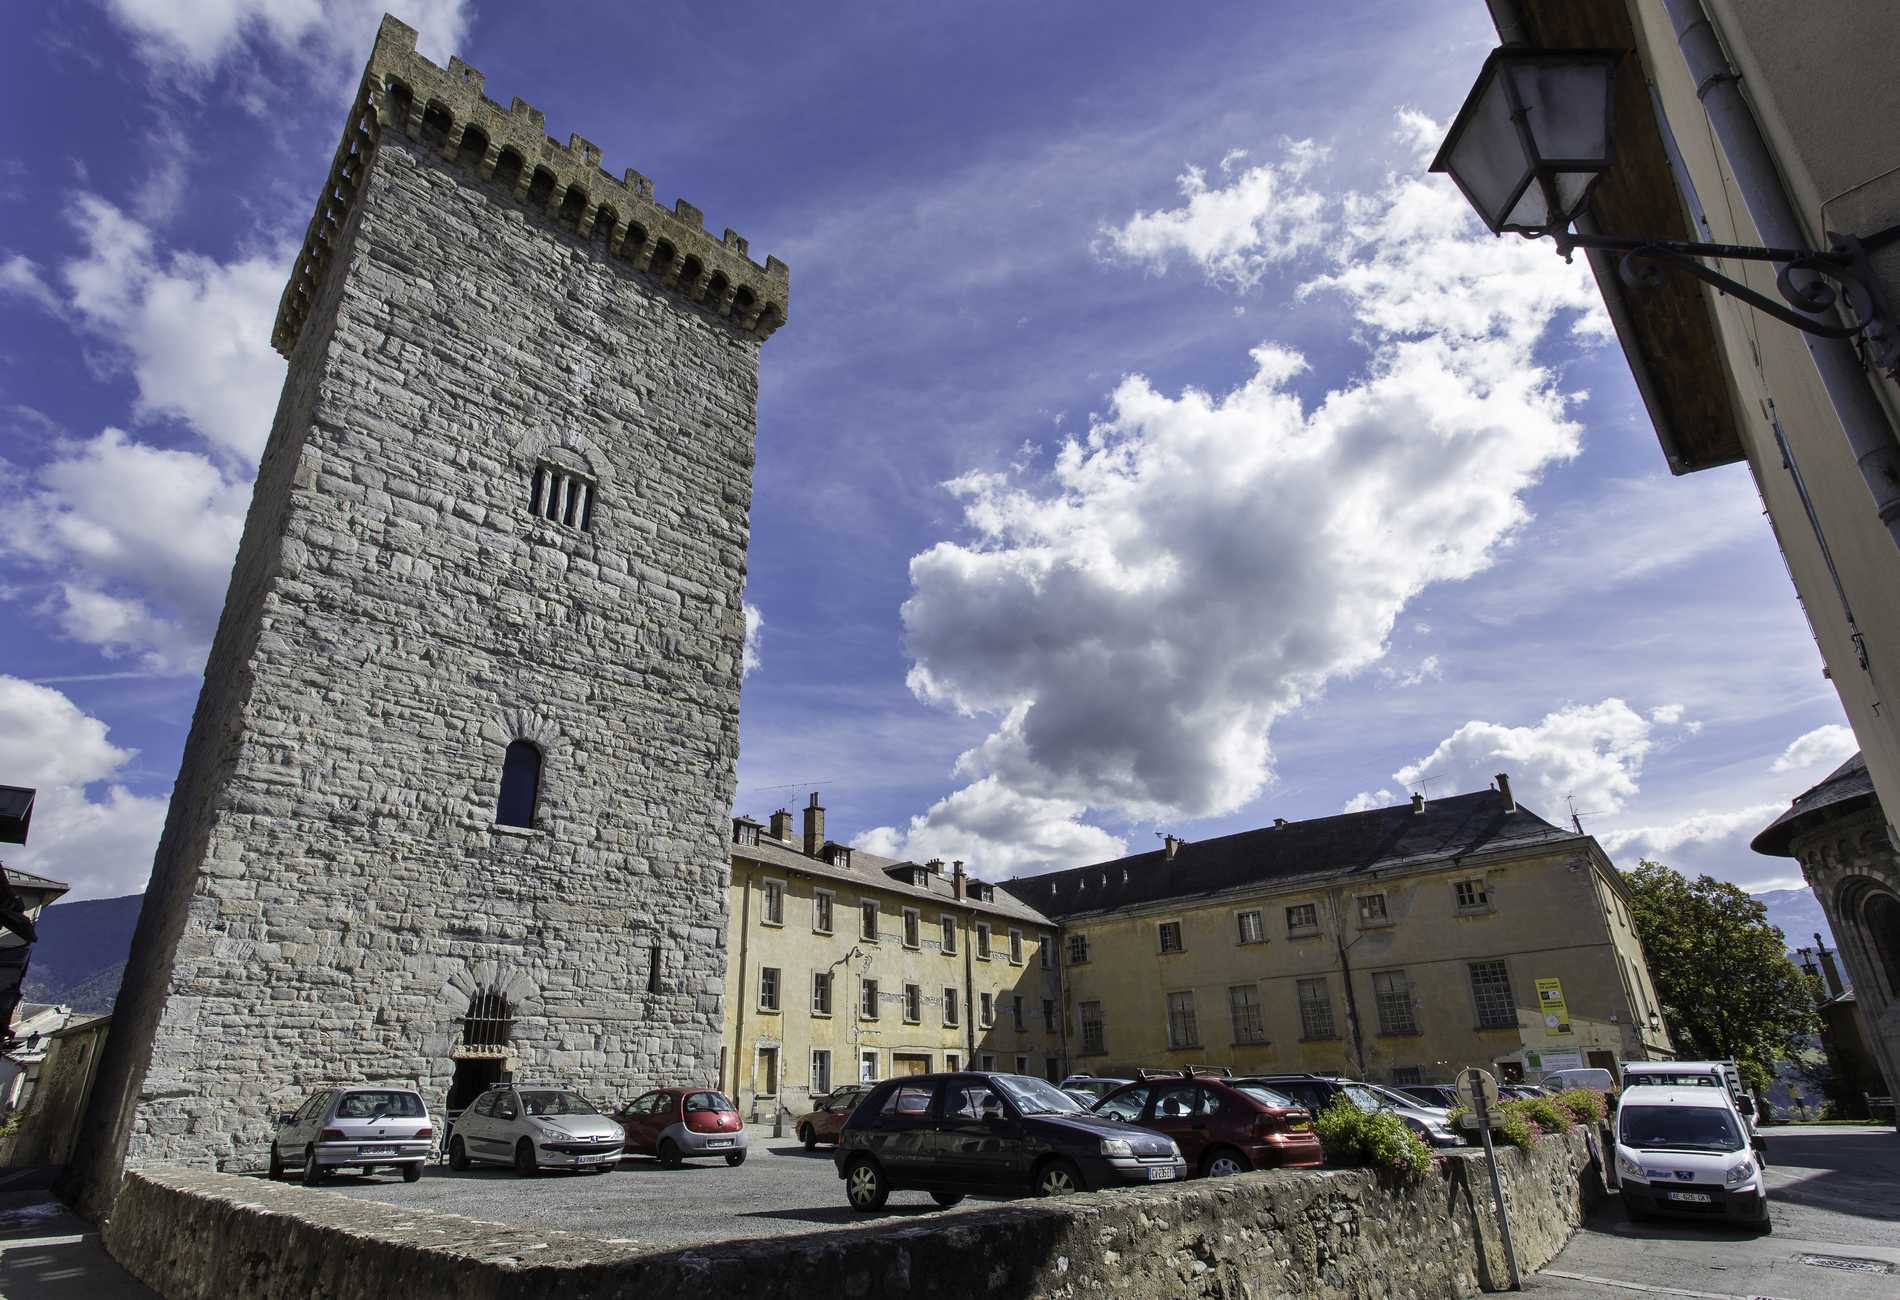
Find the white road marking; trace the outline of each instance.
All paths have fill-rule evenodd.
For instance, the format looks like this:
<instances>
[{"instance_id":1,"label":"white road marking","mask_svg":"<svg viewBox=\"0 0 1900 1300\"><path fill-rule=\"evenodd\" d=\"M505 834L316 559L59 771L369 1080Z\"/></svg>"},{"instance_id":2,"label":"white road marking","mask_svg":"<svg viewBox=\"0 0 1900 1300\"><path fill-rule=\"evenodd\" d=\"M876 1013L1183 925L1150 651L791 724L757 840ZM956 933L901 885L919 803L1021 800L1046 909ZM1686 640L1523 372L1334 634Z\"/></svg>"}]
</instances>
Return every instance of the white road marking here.
<instances>
[{"instance_id":1,"label":"white road marking","mask_svg":"<svg viewBox=\"0 0 1900 1300\"><path fill-rule=\"evenodd\" d=\"M77 1245L97 1237L98 1233L82 1233L72 1235L41 1237L0 1242L0 1254L27 1248L40 1248Z\"/></svg>"},{"instance_id":2,"label":"white road marking","mask_svg":"<svg viewBox=\"0 0 1900 1300\"><path fill-rule=\"evenodd\" d=\"M1534 1276L1560 1278L1655 1295L1687 1297L1697 1300L1780 1300L1775 1297L1709 1292L1626 1281L1546 1268Z\"/></svg>"}]
</instances>

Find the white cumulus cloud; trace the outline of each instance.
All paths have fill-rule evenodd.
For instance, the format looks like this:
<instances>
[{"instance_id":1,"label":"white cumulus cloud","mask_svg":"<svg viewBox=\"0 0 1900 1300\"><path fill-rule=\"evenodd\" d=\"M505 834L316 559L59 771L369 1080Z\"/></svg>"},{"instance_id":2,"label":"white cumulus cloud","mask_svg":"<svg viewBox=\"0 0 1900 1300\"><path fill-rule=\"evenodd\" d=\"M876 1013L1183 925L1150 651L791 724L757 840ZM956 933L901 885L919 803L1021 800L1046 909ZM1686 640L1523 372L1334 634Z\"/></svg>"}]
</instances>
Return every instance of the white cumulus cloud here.
<instances>
[{"instance_id":1,"label":"white cumulus cloud","mask_svg":"<svg viewBox=\"0 0 1900 1300\"><path fill-rule=\"evenodd\" d=\"M760 651L764 619L761 611L754 605L747 603L743 607L745 629L742 656L742 675L748 675L761 667L762 661Z\"/></svg>"},{"instance_id":2,"label":"white cumulus cloud","mask_svg":"<svg viewBox=\"0 0 1900 1300\"><path fill-rule=\"evenodd\" d=\"M912 690L922 700L995 721L991 736L959 759L959 775L1020 797L1073 835L1085 810L1110 810L1126 818L1192 818L1234 811L1271 779L1271 726L1334 679L1378 662L1400 612L1427 585L1478 573L1528 516L1522 497L1548 467L1575 454L1579 435L1566 395L1532 350L1558 313L1596 309L1587 274L1548 254L1526 261L1478 233L1460 196L1436 179L1394 177L1376 194L1346 198L1347 237L1326 241L1334 260L1305 291L1341 294L1364 329L1371 351L1365 371L1308 404L1290 387L1305 359L1268 341L1252 351L1252 373L1226 392L1162 392L1140 374L1124 377L1085 433L1066 441L1046 479L978 471L947 485L963 503L965 535L914 556L904 618ZM989 842L955 819L955 795L901 831L881 828L883 846L956 842L970 860L1027 859L1013 842L1052 839L1049 823L1012 826L1010 838ZM1274 258L1313 246L1302 224L1253 239L1246 256ZM1273 174L1305 175L1315 151L1302 145ZM1435 286L1439 311L1422 298L1418 279Z\"/></svg>"},{"instance_id":3,"label":"white cumulus cloud","mask_svg":"<svg viewBox=\"0 0 1900 1300\"><path fill-rule=\"evenodd\" d=\"M1732 839L1739 841L1735 846L1738 856L1745 852L1745 841L1772 822L1787 806L1779 803L1761 803L1728 810L1711 811L1701 810L1657 824L1609 829L1598 832L1597 837L1608 852L1620 855L1627 849L1632 857L1654 858L1689 845L1715 844Z\"/></svg>"},{"instance_id":4,"label":"white cumulus cloud","mask_svg":"<svg viewBox=\"0 0 1900 1300\"><path fill-rule=\"evenodd\" d=\"M1374 791L1361 791L1348 800L1342 808L1342 813L1356 813L1391 806L1398 802L1398 797L1392 791L1383 787Z\"/></svg>"},{"instance_id":5,"label":"white cumulus cloud","mask_svg":"<svg viewBox=\"0 0 1900 1300\"><path fill-rule=\"evenodd\" d=\"M1831 768L1837 766L1858 751L1859 745L1850 728L1839 724L1826 724L1796 738L1773 762L1771 770L1777 774L1824 766Z\"/></svg>"},{"instance_id":6,"label":"white cumulus cloud","mask_svg":"<svg viewBox=\"0 0 1900 1300\"><path fill-rule=\"evenodd\" d=\"M28 846L6 846L6 864L72 884L70 898L107 897L140 891L148 877L169 800L133 794L114 779L135 754L110 742L105 724L82 711L59 691L0 674L0 768L9 782L38 789Z\"/></svg>"}]
</instances>

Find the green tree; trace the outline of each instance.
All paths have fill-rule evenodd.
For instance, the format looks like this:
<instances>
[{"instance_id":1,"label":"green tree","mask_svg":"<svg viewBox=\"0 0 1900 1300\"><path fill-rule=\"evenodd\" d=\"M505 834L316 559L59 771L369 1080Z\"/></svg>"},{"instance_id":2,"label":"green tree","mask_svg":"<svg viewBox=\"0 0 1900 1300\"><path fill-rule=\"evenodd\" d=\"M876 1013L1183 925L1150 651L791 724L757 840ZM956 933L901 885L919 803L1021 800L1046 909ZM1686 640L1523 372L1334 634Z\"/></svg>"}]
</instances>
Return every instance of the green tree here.
<instances>
[{"instance_id":1,"label":"green tree","mask_svg":"<svg viewBox=\"0 0 1900 1300\"><path fill-rule=\"evenodd\" d=\"M1777 1061L1797 1054L1803 1037L1816 1032L1815 991L1810 980L1787 955L1783 932L1768 923L1765 906L1737 886L1703 875L1693 881L1659 862L1642 860L1634 871L1621 873L1630 893L1630 909L1677 1054L1690 1059L1736 1059L1749 1089L1766 1089Z\"/></svg>"}]
</instances>

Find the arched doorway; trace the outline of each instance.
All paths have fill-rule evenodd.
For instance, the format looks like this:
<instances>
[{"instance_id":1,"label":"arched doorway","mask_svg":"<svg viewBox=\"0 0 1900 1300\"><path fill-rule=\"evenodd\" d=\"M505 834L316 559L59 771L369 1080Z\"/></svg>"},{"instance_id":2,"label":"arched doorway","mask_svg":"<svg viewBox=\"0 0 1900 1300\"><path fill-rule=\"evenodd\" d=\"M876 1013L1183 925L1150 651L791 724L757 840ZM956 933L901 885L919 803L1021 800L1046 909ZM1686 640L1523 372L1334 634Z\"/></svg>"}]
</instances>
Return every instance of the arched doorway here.
<instances>
[{"instance_id":1,"label":"arched doorway","mask_svg":"<svg viewBox=\"0 0 1900 1300\"><path fill-rule=\"evenodd\" d=\"M1900 1001L1900 901L1891 894L1876 891L1869 893L1860 910L1868 945L1877 965L1885 979L1890 996Z\"/></svg>"},{"instance_id":2,"label":"arched doorway","mask_svg":"<svg viewBox=\"0 0 1900 1300\"><path fill-rule=\"evenodd\" d=\"M472 995L462 1020L463 1028L460 1043L453 1053L454 1071L446 1102L446 1109L453 1113L464 1109L487 1088L503 1080L509 1060L514 1010L512 1004L496 989L486 988Z\"/></svg>"}]
</instances>

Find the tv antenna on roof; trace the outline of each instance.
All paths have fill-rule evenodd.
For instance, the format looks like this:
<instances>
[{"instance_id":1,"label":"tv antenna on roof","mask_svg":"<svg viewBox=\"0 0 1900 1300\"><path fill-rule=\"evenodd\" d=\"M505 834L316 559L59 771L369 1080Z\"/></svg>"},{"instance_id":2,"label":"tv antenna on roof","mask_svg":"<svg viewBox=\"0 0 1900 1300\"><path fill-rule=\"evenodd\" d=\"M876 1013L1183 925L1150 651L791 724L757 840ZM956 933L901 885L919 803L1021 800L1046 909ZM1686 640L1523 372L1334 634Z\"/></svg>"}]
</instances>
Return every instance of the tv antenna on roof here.
<instances>
[{"instance_id":1,"label":"tv antenna on roof","mask_svg":"<svg viewBox=\"0 0 1900 1300\"><path fill-rule=\"evenodd\" d=\"M1581 818L1585 816L1596 816L1602 814L1593 810L1578 810L1574 794L1566 794L1566 801L1576 833L1580 835L1585 833L1582 824Z\"/></svg>"}]
</instances>

